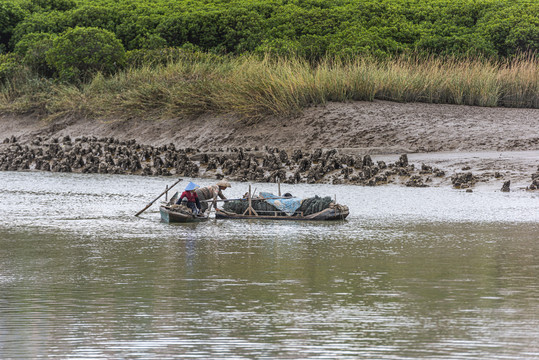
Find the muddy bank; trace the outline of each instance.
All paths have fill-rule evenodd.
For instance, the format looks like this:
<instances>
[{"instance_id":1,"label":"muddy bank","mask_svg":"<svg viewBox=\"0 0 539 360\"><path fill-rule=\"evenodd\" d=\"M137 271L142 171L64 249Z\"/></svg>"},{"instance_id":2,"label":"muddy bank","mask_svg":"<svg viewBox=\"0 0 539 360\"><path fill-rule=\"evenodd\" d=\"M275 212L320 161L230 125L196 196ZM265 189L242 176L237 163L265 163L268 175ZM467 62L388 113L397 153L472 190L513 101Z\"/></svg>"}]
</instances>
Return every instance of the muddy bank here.
<instances>
[{"instance_id":1,"label":"muddy bank","mask_svg":"<svg viewBox=\"0 0 539 360\"><path fill-rule=\"evenodd\" d=\"M539 160L539 109L485 108L453 105L405 104L376 101L369 102L335 103L308 109L299 117L292 119L266 119L255 124L249 124L234 118L203 116L193 119L173 119L156 122L134 119L127 121L103 121L92 119L65 119L49 122L29 116L16 118L4 116L0 118L0 138L1 168L5 170L40 170L63 171L194 176L219 178L223 176L242 181L314 182L371 185L394 183L417 186L449 185L464 188L484 183L492 184L500 190L506 180L520 188L532 187ZM400 157L406 154L410 162L404 167ZM464 182L460 174L470 174Z\"/></svg>"},{"instance_id":2,"label":"muddy bank","mask_svg":"<svg viewBox=\"0 0 539 360\"><path fill-rule=\"evenodd\" d=\"M206 150L221 147L260 147L264 146L291 149L312 150L318 148L353 148L369 154L393 154L427 152L539 150L539 109L490 108L454 105L412 103L406 104L381 101L367 102L333 103L306 109L302 115L292 119L266 119L255 124L247 124L239 119L226 117L201 116L193 119L172 119L161 121L147 121L139 119L124 121L85 119L62 119L52 122L28 116L15 118L7 116L0 117L0 141L14 134L22 142L29 141L36 136L47 138L54 136L60 138L68 135L73 138L82 136L113 137L122 140L135 139L138 143L156 146L173 143L178 147L190 147Z\"/></svg>"}]
</instances>

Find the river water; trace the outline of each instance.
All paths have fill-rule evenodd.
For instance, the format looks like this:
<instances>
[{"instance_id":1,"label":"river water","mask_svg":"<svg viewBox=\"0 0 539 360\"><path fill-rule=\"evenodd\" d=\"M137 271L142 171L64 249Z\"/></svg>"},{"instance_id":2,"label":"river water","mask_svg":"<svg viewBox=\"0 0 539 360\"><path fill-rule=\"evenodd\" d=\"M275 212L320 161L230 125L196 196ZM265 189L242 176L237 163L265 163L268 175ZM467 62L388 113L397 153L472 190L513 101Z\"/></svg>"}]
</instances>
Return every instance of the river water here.
<instances>
[{"instance_id":1,"label":"river water","mask_svg":"<svg viewBox=\"0 0 539 360\"><path fill-rule=\"evenodd\" d=\"M502 193L493 189L479 189L471 193L445 188L364 187L319 185L282 185L283 190L302 197L325 194L350 207L349 219L332 223L224 220L188 225L161 224L155 204L139 218L132 216L175 180L168 178L109 175L58 174L35 172L0 172L0 359L25 358L99 359L103 358L156 359L226 359L528 359L539 358L539 194L522 191ZM247 184L233 183L226 196L238 197L247 191ZM253 184L253 189L277 192L276 184ZM194 179L204 186L211 181ZM191 179L184 179L179 189Z\"/></svg>"}]
</instances>

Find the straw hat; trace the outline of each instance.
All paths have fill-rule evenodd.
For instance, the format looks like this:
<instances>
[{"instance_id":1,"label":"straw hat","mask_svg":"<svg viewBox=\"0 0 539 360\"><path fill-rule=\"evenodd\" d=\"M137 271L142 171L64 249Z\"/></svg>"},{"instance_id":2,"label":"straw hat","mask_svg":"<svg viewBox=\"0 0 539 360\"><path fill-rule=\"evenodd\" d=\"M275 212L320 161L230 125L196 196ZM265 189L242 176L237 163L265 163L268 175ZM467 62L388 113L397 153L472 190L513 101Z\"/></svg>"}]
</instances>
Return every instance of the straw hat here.
<instances>
[{"instance_id":1,"label":"straw hat","mask_svg":"<svg viewBox=\"0 0 539 360\"><path fill-rule=\"evenodd\" d=\"M216 185L220 187L224 187L226 188L231 187L231 184L227 181L223 179L218 182L217 183Z\"/></svg>"}]
</instances>

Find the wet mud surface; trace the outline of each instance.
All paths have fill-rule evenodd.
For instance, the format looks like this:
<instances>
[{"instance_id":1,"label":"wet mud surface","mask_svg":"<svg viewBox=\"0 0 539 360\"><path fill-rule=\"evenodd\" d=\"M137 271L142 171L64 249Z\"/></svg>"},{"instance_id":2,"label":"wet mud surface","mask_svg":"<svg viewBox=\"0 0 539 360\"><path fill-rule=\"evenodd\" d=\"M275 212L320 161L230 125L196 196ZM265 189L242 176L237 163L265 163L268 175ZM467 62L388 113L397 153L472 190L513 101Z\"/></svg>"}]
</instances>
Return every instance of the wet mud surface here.
<instances>
[{"instance_id":1,"label":"wet mud surface","mask_svg":"<svg viewBox=\"0 0 539 360\"><path fill-rule=\"evenodd\" d=\"M539 109L486 108L454 105L408 104L376 101L369 102L335 103L306 109L302 115L292 119L267 119L254 123L232 118L206 116L190 119L107 121L91 119L64 119L51 122L33 117L0 117L0 169L6 171L43 171L184 176L230 179L240 181L374 185L395 184L420 187L446 185L469 190L479 184L489 184L500 191L509 180L509 188L532 189L539 187Z\"/></svg>"}]
</instances>

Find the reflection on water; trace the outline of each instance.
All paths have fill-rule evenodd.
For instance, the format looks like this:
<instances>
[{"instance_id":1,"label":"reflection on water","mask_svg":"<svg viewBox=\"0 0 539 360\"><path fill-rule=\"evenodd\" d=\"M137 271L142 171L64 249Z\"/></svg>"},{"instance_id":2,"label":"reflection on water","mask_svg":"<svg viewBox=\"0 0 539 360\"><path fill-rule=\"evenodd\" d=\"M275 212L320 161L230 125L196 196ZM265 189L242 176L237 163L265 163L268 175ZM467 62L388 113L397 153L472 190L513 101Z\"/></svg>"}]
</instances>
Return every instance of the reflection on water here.
<instances>
[{"instance_id":1,"label":"reflection on water","mask_svg":"<svg viewBox=\"0 0 539 360\"><path fill-rule=\"evenodd\" d=\"M346 222L324 223L257 221L217 221L188 225L169 225L161 223L155 206L138 218L132 216L174 179L124 176L0 172L0 358L227 358L392 359L415 358L457 359L539 359L539 197L534 193L478 191L471 194L449 189L402 189L394 187L367 188L350 186L304 185L286 186L286 190L298 196L328 195L349 206L352 214ZM234 183L227 196L236 197L244 193L247 185ZM255 184L259 191L275 191L275 184Z\"/></svg>"}]
</instances>

